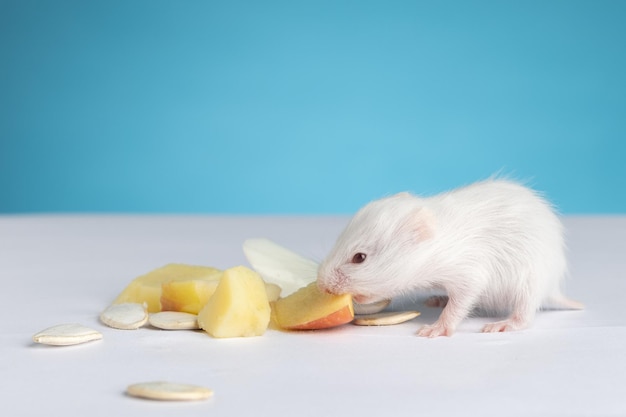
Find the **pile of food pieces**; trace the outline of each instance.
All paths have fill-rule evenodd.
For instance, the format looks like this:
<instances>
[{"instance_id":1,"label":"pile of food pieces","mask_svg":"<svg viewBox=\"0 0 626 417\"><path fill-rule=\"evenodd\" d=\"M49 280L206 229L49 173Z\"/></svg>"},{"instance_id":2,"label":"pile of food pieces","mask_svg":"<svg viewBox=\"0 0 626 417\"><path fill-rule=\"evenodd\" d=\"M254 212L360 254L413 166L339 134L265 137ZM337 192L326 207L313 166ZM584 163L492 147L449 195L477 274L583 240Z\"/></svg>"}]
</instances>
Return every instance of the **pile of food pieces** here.
<instances>
[{"instance_id":1,"label":"pile of food pieces","mask_svg":"<svg viewBox=\"0 0 626 417\"><path fill-rule=\"evenodd\" d=\"M149 272L132 280L107 309L100 314L101 322L116 329L137 329L147 324L162 329L200 329L217 338L260 336L269 328L288 330L310 330L330 328L352 322L362 325L384 325L400 323L416 317L420 312L380 313L389 304L389 300L369 305L354 304L350 294L336 295L320 291L315 280L317 264L266 239L251 239L244 242L244 252L252 267L238 266L224 270L211 267L181 264L169 264ZM61 345L101 339L99 332L77 325L66 325L44 330L33 337L36 342ZM355 316L355 306L358 313L368 313Z\"/></svg>"},{"instance_id":2,"label":"pile of food pieces","mask_svg":"<svg viewBox=\"0 0 626 417\"><path fill-rule=\"evenodd\" d=\"M128 329L142 327L147 321L154 327L169 329L202 329L212 336L219 338L257 336L264 334L270 325L282 329L318 329L336 326L350 322L354 316L353 304L350 295L333 295L322 293L314 282L286 297L280 298L281 289L278 285L265 282L257 272L244 266L238 266L223 271L210 267L175 264L169 264L133 280L100 316L103 323L115 328Z\"/></svg>"}]
</instances>

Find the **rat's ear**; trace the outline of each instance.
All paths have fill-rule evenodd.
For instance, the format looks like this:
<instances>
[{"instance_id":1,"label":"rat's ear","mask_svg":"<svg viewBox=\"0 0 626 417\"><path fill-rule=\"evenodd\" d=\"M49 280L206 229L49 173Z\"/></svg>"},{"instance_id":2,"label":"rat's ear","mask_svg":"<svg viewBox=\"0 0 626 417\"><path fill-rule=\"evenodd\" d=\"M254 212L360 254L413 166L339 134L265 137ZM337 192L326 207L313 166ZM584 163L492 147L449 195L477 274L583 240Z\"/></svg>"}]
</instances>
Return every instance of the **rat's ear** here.
<instances>
[{"instance_id":1,"label":"rat's ear","mask_svg":"<svg viewBox=\"0 0 626 417\"><path fill-rule=\"evenodd\" d=\"M417 242L421 242L433 238L435 234L436 220L434 213L429 209L425 207L420 207L410 212L406 225L414 235Z\"/></svg>"},{"instance_id":2,"label":"rat's ear","mask_svg":"<svg viewBox=\"0 0 626 417\"><path fill-rule=\"evenodd\" d=\"M409 192L405 191L404 192L400 192L396 194L393 195L392 198L403 198L410 197L411 195Z\"/></svg>"}]
</instances>

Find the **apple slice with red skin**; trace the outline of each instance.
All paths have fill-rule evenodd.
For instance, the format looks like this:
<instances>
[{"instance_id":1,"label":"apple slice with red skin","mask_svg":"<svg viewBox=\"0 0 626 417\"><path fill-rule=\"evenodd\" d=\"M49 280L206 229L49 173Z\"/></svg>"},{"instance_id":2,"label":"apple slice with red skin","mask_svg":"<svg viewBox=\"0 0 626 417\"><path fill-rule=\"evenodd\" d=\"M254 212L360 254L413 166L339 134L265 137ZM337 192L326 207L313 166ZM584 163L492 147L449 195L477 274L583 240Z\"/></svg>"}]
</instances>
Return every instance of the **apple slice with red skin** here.
<instances>
[{"instance_id":1,"label":"apple slice with red skin","mask_svg":"<svg viewBox=\"0 0 626 417\"><path fill-rule=\"evenodd\" d=\"M352 297L348 294L337 295L324 293L318 289L317 283L313 282L292 294L273 303L273 316L278 327L289 330L312 330L329 328L339 326L351 322L354 317Z\"/></svg>"},{"instance_id":2,"label":"apple slice with red skin","mask_svg":"<svg viewBox=\"0 0 626 417\"><path fill-rule=\"evenodd\" d=\"M329 328L336 327L343 324L350 323L354 318L354 314L352 310L348 305L340 310L333 313L328 316L306 323L299 325L295 325L288 329L295 330L309 330L324 329Z\"/></svg>"}]
</instances>

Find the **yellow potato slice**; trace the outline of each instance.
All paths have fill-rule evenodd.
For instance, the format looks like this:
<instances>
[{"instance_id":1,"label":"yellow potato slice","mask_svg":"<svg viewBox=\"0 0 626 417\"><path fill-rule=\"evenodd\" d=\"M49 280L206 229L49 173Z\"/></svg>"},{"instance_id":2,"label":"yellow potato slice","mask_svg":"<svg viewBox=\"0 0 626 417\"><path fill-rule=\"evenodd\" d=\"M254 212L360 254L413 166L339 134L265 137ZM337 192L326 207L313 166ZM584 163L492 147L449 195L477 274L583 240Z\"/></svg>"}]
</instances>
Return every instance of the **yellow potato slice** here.
<instances>
[{"instance_id":1,"label":"yellow potato slice","mask_svg":"<svg viewBox=\"0 0 626 417\"><path fill-rule=\"evenodd\" d=\"M134 279L118 296L113 302L113 304L126 303L146 303L148 313L161 311L160 299L161 297L161 287L164 282L179 281L185 281L197 279L210 280L220 279L221 271L213 267L199 266L171 263Z\"/></svg>"},{"instance_id":2,"label":"yellow potato slice","mask_svg":"<svg viewBox=\"0 0 626 417\"><path fill-rule=\"evenodd\" d=\"M162 288L160 301L162 311L171 311L184 312L192 314L198 314L214 293L219 283L219 279L212 280L202 280L172 281L163 283ZM222 278L220 273L218 278Z\"/></svg>"}]
</instances>

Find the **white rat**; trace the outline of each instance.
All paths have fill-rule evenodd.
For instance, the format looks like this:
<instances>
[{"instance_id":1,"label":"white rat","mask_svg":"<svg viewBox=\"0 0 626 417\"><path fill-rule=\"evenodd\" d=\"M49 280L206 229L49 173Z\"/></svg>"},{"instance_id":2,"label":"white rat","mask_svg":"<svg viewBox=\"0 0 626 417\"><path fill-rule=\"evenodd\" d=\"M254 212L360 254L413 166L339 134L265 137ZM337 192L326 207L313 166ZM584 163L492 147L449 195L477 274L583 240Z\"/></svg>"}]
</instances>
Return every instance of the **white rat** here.
<instances>
[{"instance_id":1,"label":"white rat","mask_svg":"<svg viewBox=\"0 0 626 417\"><path fill-rule=\"evenodd\" d=\"M405 192L372 202L359 210L339 237L334 247L318 268L318 285L324 291L337 294L351 293L357 303L369 303L422 289L443 289L448 297L434 297L426 302L430 305L446 305L437 321L420 329L417 335L432 337L452 334L457 326L474 308L507 315L507 319L485 325L482 332L500 332L526 328L532 321L537 310L543 306L578 309L583 305L563 297L559 287L567 271L563 226L549 203L533 190L512 181L493 179L423 199Z\"/></svg>"}]
</instances>

